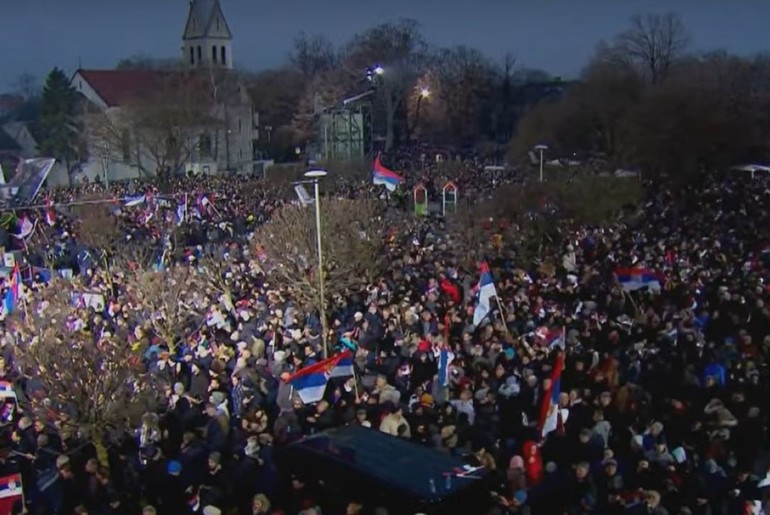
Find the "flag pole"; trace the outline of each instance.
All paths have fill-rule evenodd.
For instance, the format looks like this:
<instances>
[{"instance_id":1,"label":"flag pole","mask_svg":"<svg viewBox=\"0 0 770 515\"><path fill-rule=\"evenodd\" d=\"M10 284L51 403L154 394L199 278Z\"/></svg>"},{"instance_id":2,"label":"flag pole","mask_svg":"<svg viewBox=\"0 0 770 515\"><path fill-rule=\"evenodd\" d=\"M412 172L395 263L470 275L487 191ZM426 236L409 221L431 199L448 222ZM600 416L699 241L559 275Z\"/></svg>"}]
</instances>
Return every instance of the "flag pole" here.
<instances>
[{"instance_id":1,"label":"flag pole","mask_svg":"<svg viewBox=\"0 0 770 515\"><path fill-rule=\"evenodd\" d=\"M500 310L503 326L506 334L510 335L505 316L506 316L506 312L498 296L496 295L495 294L495 299Z\"/></svg>"},{"instance_id":2,"label":"flag pole","mask_svg":"<svg viewBox=\"0 0 770 515\"><path fill-rule=\"evenodd\" d=\"M358 385L358 381L355 364L354 362L353 367L353 372L354 386L353 384L354 389L354 393L356 397L356 399L360 401L359 390Z\"/></svg>"},{"instance_id":3,"label":"flag pole","mask_svg":"<svg viewBox=\"0 0 770 515\"><path fill-rule=\"evenodd\" d=\"M637 305L630 293L621 287L621 288L623 292L623 296L629 300L634 310L635 317L639 316L639 310Z\"/></svg>"}]
</instances>

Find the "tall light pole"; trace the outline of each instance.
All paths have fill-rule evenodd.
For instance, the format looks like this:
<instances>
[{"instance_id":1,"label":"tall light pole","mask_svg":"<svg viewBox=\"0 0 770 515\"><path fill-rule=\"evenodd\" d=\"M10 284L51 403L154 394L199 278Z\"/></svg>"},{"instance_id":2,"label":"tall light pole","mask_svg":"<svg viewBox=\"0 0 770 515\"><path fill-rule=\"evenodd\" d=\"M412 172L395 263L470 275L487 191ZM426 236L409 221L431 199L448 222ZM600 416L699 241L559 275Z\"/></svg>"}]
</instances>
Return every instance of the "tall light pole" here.
<instances>
[{"instance_id":1,"label":"tall light pole","mask_svg":"<svg viewBox=\"0 0 770 515\"><path fill-rule=\"evenodd\" d=\"M548 150L548 146L543 144L539 144L534 147L535 151L539 151L539 178L540 182L544 182L544 156L543 158L544 151Z\"/></svg>"},{"instance_id":2,"label":"tall light pole","mask_svg":"<svg viewBox=\"0 0 770 515\"><path fill-rule=\"evenodd\" d=\"M327 331L327 323L325 311L325 298L324 285L323 262L322 239L321 213L320 206L320 192L319 185L321 179L327 176L327 172L322 169L312 169L305 172L304 176L310 180L314 186L314 196L316 229L317 255L317 269L319 293L319 314L321 319L322 333L322 341L324 358L328 358Z\"/></svg>"},{"instance_id":3,"label":"tall light pole","mask_svg":"<svg viewBox=\"0 0 770 515\"><path fill-rule=\"evenodd\" d=\"M423 100L428 98L430 95L430 90L424 86L420 91L418 96L416 108L416 112L414 128L415 130L419 129L420 117L420 111L421 105Z\"/></svg>"}]
</instances>

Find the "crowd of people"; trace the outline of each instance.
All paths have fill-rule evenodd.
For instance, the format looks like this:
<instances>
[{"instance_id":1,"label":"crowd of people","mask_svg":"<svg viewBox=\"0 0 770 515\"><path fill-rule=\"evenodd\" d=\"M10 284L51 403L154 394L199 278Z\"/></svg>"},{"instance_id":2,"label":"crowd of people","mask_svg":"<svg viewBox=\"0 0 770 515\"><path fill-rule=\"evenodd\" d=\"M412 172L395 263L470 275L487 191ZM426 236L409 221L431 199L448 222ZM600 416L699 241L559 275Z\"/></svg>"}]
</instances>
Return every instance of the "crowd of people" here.
<instances>
[{"instance_id":1,"label":"crowd of people","mask_svg":"<svg viewBox=\"0 0 770 515\"><path fill-rule=\"evenodd\" d=\"M388 270L365 289L336 300L329 313L329 347L353 351L356 375L330 384L322 401L305 406L286 378L323 358L323 327L316 309L296 303L282 284L268 284L249 245L249 234L291 200L291 188L243 188L243 178L185 178L165 186L170 193L203 191L213 206L193 222L178 245L218 255L227 248L231 301L226 310L219 295L201 296L211 309L201 329L169 343L132 316L98 316L83 306L83 331L129 329L147 370L163 387L162 401L101 456L89 436L64 409L48 420L33 416L21 403L0 459L1 475L22 474L27 511L44 514L335 514L384 513L353 490L346 499L331 495L313 478L282 475L275 453L297 439L342 425L358 425L446 453L490 471L490 503L477 513L565 515L632 513L741 515L761 512L769 484L766 430L770 348L770 258L768 180L715 174L675 188L650 182L636 216L578 228L565 219L559 251L537 263L520 263L505 237L481 249L492 271L498 300L480 323L473 325L479 278L478 264L468 263L466 246L437 216L415 221L403 211L403 229L389 246ZM120 207L122 238L150 240L163 249L166 216L148 220L143 208ZM453 178L462 194L481 200L498 181L522 181L513 173L492 180L469 164ZM13 336L5 324L0 379L13 381L22 398L35 382L14 364ZM78 246L78 222L61 216L40 246ZM624 288L613 274L618 268L652 270L661 287ZM326 196L380 196L381 191L366 180L349 179L326 191ZM101 184L49 193L54 202L74 200L88 191L105 193ZM544 408L558 387L558 424L543 431ZM151 191L151 184L114 185L109 193L117 198ZM439 379L439 358L444 347L452 352L446 386ZM116 275L106 291L110 308L125 294ZM66 251L58 264L86 274ZM87 274L105 280L117 270L101 269ZM29 259L41 250L29 241ZM561 335L556 345L545 334Z\"/></svg>"}]
</instances>

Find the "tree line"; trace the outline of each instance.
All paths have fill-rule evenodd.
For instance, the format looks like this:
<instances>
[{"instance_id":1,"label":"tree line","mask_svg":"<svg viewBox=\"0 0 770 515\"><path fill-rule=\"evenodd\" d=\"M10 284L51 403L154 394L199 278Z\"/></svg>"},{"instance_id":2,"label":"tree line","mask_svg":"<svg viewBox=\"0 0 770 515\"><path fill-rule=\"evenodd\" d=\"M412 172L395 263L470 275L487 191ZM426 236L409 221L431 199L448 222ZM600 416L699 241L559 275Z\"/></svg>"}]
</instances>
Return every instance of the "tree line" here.
<instances>
[{"instance_id":1,"label":"tree line","mask_svg":"<svg viewBox=\"0 0 770 515\"><path fill-rule=\"evenodd\" d=\"M750 57L740 57L721 51L701 53L689 52L690 39L683 23L676 15L634 16L630 26L611 41L602 43L581 74L580 80L558 99L537 104L521 119L510 147L510 156L523 157L536 143L546 143L554 157L577 155L584 159L594 157L618 166L633 167L648 174L686 177L690 174L768 158L770 141L770 54L761 54Z\"/></svg>"},{"instance_id":2,"label":"tree line","mask_svg":"<svg viewBox=\"0 0 770 515\"><path fill-rule=\"evenodd\" d=\"M637 167L648 173L697 171L766 158L770 141L770 55L739 57L723 51L700 53L691 51L690 38L681 18L674 14L634 16L627 27L610 40L602 41L576 81L565 81L538 70L518 67L511 53L496 61L471 47L434 48L428 43L415 20L403 19L372 26L338 47L323 35L298 34L283 66L255 73L237 71L237 80L248 89L259 113L260 143L264 152L277 159L294 157L294 149L315 139L317 114L325 108L341 105L342 99L371 90L373 130L385 150L416 143L431 143L481 151L507 151L511 162L520 162L537 143L549 145L548 158L596 158L615 166ZM219 124L201 108L200 80L186 82L197 91L180 95L178 82L124 113L119 123L113 119L99 131L114 140L108 158L118 154L157 154L161 163L179 164L195 149L181 145L189 124ZM60 73L52 73L46 86L39 125L42 147L73 160L82 153L82 145L66 145L76 127L70 97ZM122 150L125 125L131 125L132 133L145 132L145 139L159 148ZM118 68L173 68L173 63L140 57L122 60ZM226 109L225 89L204 78L213 88L219 110Z\"/></svg>"},{"instance_id":3,"label":"tree line","mask_svg":"<svg viewBox=\"0 0 770 515\"><path fill-rule=\"evenodd\" d=\"M487 144L503 148L514 134L517 121L530 104L562 90L567 85L540 70L517 67L512 53L499 60L490 59L479 50L462 45L450 48L434 48L426 41L417 22L408 18L380 24L356 35L348 43L337 47L326 36L302 34L297 36L284 66L254 74L249 81L262 123L272 127L271 148L277 153L314 138L314 115L320 110L340 104L343 99L373 89L375 93L367 99L372 105L373 133L381 138L384 150L415 142L438 142L459 147Z\"/></svg>"}]
</instances>

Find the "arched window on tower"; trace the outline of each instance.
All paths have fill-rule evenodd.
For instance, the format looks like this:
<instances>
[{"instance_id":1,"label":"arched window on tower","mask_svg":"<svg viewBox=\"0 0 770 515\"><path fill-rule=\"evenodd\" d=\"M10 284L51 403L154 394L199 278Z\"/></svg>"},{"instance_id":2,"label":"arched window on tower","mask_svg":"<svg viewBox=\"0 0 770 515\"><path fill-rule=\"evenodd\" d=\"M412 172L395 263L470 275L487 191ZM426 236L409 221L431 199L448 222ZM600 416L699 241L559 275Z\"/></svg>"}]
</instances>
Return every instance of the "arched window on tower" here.
<instances>
[{"instance_id":1,"label":"arched window on tower","mask_svg":"<svg viewBox=\"0 0 770 515\"><path fill-rule=\"evenodd\" d=\"M194 47L190 47L189 50L189 55L190 65L194 65L195 63L195 58Z\"/></svg>"},{"instance_id":2,"label":"arched window on tower","mask_svg":"<svg viewBox=\"0 0 770 515\"><path fill-rule=\"evenodd\" d=\"M202 48L199 44L199 46L197 46L197 59L198 63L202 62Z\"/></svg>"},{"instance_id":3,"label":"arched window on tower","mask_svg":"<svg viewBox=\"0 0 770 515\"><path fill-rule=\"evenodd\" d=\"M212 63L217 63L217 48L216 46L212 46Z\"/></svg>"},{"instance_id":4,"label":"arched window on tower","mask_svg":"<svg viewBox=\"0 0 770 515\"><path fill-rule=\"evenodd\" d=\"M226 47L222 45L220 53L221 55L221 64L226 65L227 63L227 56Z\"/></svg>"}]
</instances>

